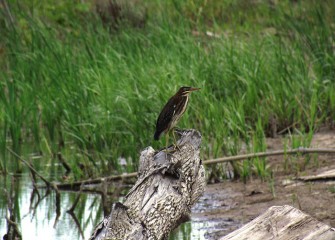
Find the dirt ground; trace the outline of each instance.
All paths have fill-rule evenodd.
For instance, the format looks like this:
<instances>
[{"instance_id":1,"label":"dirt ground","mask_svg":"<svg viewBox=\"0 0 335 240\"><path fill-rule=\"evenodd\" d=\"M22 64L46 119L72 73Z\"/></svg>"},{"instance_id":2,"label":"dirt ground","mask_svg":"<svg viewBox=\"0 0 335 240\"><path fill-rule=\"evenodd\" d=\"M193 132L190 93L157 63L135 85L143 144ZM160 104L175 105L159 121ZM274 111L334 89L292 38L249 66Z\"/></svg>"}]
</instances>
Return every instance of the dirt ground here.
<instances>
[{"instance_id":1,"label":"dirt ground","mask_svg":"<svg viewBox=\"0 0 335 240\"><path fill-rule=\"evenodd\" d=\"M310 158L310 162L304 169L305 156L298 157L294 156L289 157L288 162L299 167L300 171L284 171L284 159L282 156L269 158L269 164L274 173L274 195L271 190L269 182L263 182L258 179L252 179L245 184L240 181L225 181L221 183L208 185L204 195L194 207L192 210L192 221L199 222L207 221L205 239L216 239L229 233L240 227L266 211L270 206L287 205L291 205L314 217L320 221L329 225L335 228L335 179L329 181L309 182L304 182L295 180L297 176L303 176L314 175L327 170L335 169L335 154L320 154ZM335 148L335 131L320 131L314 136L311 147L326 148ZM268 139L268 151L283 149L283 138L277 138L275 139Z\"/></svg>"}]
</instances>

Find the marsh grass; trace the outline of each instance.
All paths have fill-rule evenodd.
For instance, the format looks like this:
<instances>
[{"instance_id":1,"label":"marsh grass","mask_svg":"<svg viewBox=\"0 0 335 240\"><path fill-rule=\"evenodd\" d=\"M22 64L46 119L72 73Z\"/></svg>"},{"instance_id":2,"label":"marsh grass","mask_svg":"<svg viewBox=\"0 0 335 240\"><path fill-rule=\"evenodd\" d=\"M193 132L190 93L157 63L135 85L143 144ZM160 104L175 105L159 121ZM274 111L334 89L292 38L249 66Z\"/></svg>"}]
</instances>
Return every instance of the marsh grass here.
<instances>
[{"instance_id":1,"label":"marsh grass","mask_svg":"<svg viewBox=\"0 0 335 240\"><path fill-rule=\"evenodd\" d=\"M290 5L286 2L272 6L261 3L252 10L232 1L231 5L219 1L190 3L170 0L163 2L147 2L148 18L144 28L135 28L121 22L118 31L108 29L89 8L67 5L65 15L61 13L64 5L56 5L52 11L44 5L29 6L29 2L11 3L11 11L16 20L16 25L5 24L7 32L0 40L5 47L6 66L2 75L1 86L0 126L3 130L0 143L3 150L8 137L13 149L19 153L21 141L32 142L35 151L46 151L53 155L58 151L65 152L70 156L67 160L74 170L74 178L121 172L118 157L127 158L127 171L136 171L140 150L149 145L159 149L164 143L152 141L156 118L166 101L181 85L189 85L203 88L200 92L192 94L188 110L178 127L199 129L203 135L203 159L239 153L243 142L248 151L266 151L265 137L270 136L271 122L275 122L278 133L300 132L301 139L292 139L292 146L307 146L320 125L332 122L334 118L335 99L334 92L334 20L330 12L334 7L330 0L321 4L311 1ZM236 175L246 179L255 174L264 179L271 174L265 158L233 164ZM206 36L206 30L216 33L218 37ZM1 168L6 169L6 157L2 157Z\"/></svg>"}]
</instances>

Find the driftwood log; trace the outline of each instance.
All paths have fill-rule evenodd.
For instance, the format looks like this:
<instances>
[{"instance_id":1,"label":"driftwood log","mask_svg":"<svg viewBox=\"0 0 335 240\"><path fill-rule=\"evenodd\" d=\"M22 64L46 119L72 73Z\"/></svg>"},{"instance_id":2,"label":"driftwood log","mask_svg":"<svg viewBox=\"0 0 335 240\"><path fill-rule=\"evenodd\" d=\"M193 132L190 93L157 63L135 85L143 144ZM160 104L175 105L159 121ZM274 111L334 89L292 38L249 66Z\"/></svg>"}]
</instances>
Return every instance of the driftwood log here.
<instances>
[{"instance_id":1,"label":"driftwood log","mask_svg":"<svg viewBox=\"0 0 335 240\"><path fill-rule=\"evenodd\" d=\"M292 206L285 205L283 206L274 206L268 209L266 212L247 224L226 236L219 239L222 240L263 240L267 239L286 240L294 239L305 240L335 240L335 229L323 223L322 223Z\"/></svg>"},{"instance_id":2,"label":"driftwood log","mask_svg":"<svg viewBox=\"0 0 335 240\"><path fill-rule=\"evenodd\" d=\"M205 177L205 171L199 156L201 140L201 135L198 131L192 130L187 130L180 133L181 137L178 142L179 150L169 146L168 151L163 150L156 153L152 147L147 148L141 152L138 176L138 178L135 184L126 196L123 203L115 203L109 216L102 221L95 229L90 239L132 239L136 240L145 239L167 239L171 231L187 219L192 206L199 198L203 194L206 182Z\"/></svg>"},{"instance_id":3,"label":"driftwood log","mask_svg":"<svg viewBox=\"0 0 335 240\"><path fill-rule=\"evenodd\" d=\"M330 169L332 170L325 171L318 174L317 175L303 176L297 178L298 180L307 181L331 181L335 180L335 169Z\"/></svg>"}]
</instances>

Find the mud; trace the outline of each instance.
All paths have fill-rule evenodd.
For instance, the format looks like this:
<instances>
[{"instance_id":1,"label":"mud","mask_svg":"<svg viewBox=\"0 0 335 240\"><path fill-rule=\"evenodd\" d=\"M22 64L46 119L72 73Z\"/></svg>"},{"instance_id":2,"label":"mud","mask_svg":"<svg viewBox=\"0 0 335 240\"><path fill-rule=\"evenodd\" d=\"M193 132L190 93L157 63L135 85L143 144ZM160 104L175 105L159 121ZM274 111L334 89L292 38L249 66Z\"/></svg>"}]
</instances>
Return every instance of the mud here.
<instances>
[{"instance_id":1,"label":"mud","mask_svg":"<svg viewBox=\"0 0 335 240\"><path fill-rule=\"evenodd\" d=\"M231 181L227 180L221 183L213 184L208 185L204 195L192 209L192 225L198 223L198 228L205 234L200 239L217 239L235 230L264 212L271 206L280 205L290 205L295 207L323 222L335 228L335 181L304 182L295 180L297 176L302 176L313 175L331 169L335 169L335 154L320 154L309 157L309 161L305 156L290 156L286 159L282 156L268 158L269 167L273 170L274 181L271 189L271 182L263 182L257 178L251 179L245 184L240 181ZM322 131L314 136L311 147L328 148L335 148L335 131ZM281 138L267 140L268 151L283 149L284 139Z\"/></svg>"}]
</instances>

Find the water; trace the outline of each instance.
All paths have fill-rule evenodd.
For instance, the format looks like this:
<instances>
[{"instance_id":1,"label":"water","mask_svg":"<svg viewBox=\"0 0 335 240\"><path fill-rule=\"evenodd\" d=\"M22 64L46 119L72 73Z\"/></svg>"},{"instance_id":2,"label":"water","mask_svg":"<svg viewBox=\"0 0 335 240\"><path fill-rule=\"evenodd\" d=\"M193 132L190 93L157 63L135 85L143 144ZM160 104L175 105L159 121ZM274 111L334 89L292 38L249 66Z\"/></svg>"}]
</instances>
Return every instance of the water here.
<instances>
[{"instance_id":1,"label":"water","mask_svg":"<svg viewBox=\"0 0 335 240\"><path fill-rule=\"evenodd\" d=\"M43 240L41 239L59 240L88 239L93 229L103 217L103 214L100 195L88 193L81 193L79 202L74 212L74 217L65 211L70 209L74 202L78 193L61 191L60 212L59 220L56 221L57 214L56 211L56 195L54 191L42 199L37 205L35 209L33 207L37 202L37 194L31 205L31 197L33 190L32 183L29 174L23 174L15 180L14 186L15 192L15 197L14 199L17 204L15 208L16 219L22 234L24 240L28 239ZM211 239L215 239L210 234L222 229L225 219L217 220L211 220L201 217L191 216L191 221L183 224L171 233L170 239L188 239L192 240ZM7 209L7 198L3 190L0 194L0 229L1 239L7 230L5 217ZM1 188L5 188L9 191L11 183L11 176L5 177L0 177L1 184ZM200 200L198 205L195 205L193 212L203 211L203 200ZM38 189L42 198L46 194L46 189Z\"/></svg>"},{"instance_id":2,"label":"water","mask_svg":"<svg viewBox=\"0 0 335 240\"><path fill-rule=\"evenodd\" d=\"M38 203L37 195L32 203L30 199L33 191L31 180L28 174L25 174L16 179L14 186L15 190L15 194L14 201L16 202L15 210L16 220L19 226L24 239L65 239L87 239L90 235L92 230L98 223L102 219L101 202L99 195L88 194L82 193L80 199L73 216L66 212L72 205L78 193L68 192L61 192L60 210L61 210L58 220L56 220L57 215L56 210L56 195L53 191L41 200L35 208L33 207ZM7 231L6 221L5 219L7 208L7 198L3 190L0 194L0 230L1 238ZM10 177L5 178L1 176L2 188L9 190L11 182ZM46 189L39 189L41 198L46 194Z\"/></svg>"},{"instance_id":3,"label":"water","mask_svg":"<svg viewBox=\"0 0 335 240\"><path fill-rule=\"evenodd\" d=\"M7 231L6 220L5 218L7 210L7 196L4 190L10 191L12 179L15 179L13 186L14 192L14 210L17 223L22 234L23 240L28 239L33 239L37 240L41 239L59 240L88 239L94 228L103 218L101 195L82 192L80 198L73 215L66 212L74 203L78 193L72 192L61 191L60 206L60 214L57 219L56 195L53 190L46 196L46 189L39 189L41 199L39 202L36 193L32 201L33 185L28 172L14 178L9 175L5 176L0 176L0 240ZM192 209L191 220L181 225L170 234L170 240L179 239L191 240L212 239L217 239L221 232L239 224L229 219L222 218L214 219L206 214L223 207L221 202L222 194L205 192L205 194ZM38 182L39 185L44 185L43 182ZM228 195L233 193L223 194Z\"/></svg>"},{"instance_id":4,"label":"water","mask_svg":"<svg viewBox=\"0 0 335 240\"><path fill-rule=\"evenodd\" d=\"M24 174L15 178L14 184L15 194L14 200L16 203L15 208L16 222L18 223L23 239L31 239L40 240L44 239L59 240L88 239L93 229L103 217L100 195L88 193L81 193L80 199L72 217L67 211L73 205L78 193L61 191L60 211L61 210L59 217L57 221L56 200L56 195L53 190L46 196L46 189L38 189L42 200L38 204L38 199L36 193L32 202L31 199L33 188L29 174ZM1 208L0 221L0 233L2 238L7 231L6 221L5 219L7 208L7 196L3 190L0 195L0 204ZM189 235L193 226L188 223L177 232L176 238L171 239L191 239L189 238L184 238L183 235ZM1 177L1 187L10 192L11 176ZM200 238L190 238L193 239L202 239Z\"/></svg>"}]
</instances>

